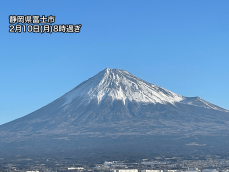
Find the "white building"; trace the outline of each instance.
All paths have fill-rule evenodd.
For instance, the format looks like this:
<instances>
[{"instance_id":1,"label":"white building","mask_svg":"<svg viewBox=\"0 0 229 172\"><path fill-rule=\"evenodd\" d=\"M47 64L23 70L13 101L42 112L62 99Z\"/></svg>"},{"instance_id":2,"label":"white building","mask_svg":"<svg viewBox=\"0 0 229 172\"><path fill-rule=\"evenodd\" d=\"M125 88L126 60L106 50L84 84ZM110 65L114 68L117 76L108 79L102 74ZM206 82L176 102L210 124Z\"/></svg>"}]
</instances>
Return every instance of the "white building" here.
<instances>
[{"instance_id":1,"label":"white building","mask_svg":"<svg viewBox=\"0 0 229 172\"><path fill-rule=\"evenodd\" d=\"M112 172L138 172L138 170L136 169L112 169Z\"/></svg>"},{"instance_id":2,"label":"white building","mask_svg":"<svg viewBox=\"0 0 229 172\"><path fill-rule=\"evenodd\" d=\"M178 172L178 170L166 170L169 172Z\"/></svg>"},{"instance_id":3,"label":"white building","mask_svg":"<svg viewBox=\"0 0 229 172\"><path fill-rule=\"evenodd\" d=\"M69 167L68 170L84 170L84 168L82 167Z\"/></svg>"},{"instance_id":4,"label":"white building","mask_svg":"<svg viewBox=\"0 0 229 172\"><path fill-rule=\"evenodd\" d=\"M163 170L141 170L141 172L163 172Z\"/></svg>"},{"instance_id":5,"label":"white building","mask_svg":"<svg viewBox=\"0 0 229 172\"><path fill-rule=\"evenodd\" d=\"M214 169L203 169L202 172L218 172L218 170Z\"/></svg>"}]
</instances>

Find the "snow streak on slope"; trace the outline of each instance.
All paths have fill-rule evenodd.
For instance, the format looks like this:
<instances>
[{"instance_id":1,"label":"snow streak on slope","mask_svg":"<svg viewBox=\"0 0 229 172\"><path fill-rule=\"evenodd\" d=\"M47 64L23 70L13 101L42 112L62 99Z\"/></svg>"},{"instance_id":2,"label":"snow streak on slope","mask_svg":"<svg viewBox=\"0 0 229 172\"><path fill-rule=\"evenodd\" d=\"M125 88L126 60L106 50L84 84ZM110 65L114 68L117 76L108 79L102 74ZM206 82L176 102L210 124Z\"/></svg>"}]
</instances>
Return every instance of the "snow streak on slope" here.
<instances>
[{"instance_id":1,"label":"snow streak on slope","mask_svg":"<svg viewBox=\"0 0 229 172\"><path fill-rule=\"evenodd\" d=\"M112 100L122 100L124 104L129 101L135 101L141 103L159 103L164 104L169 103L180 102L184 97L179 95L155 85L146 82L136 77L125 70L111 69L106 68L106 69L102 71L93 77L84 82L63 96L67 100L63 105L69 104L75 99L82 99L82 102L90 103L89 102L94 99L97 99L99 105L102 100L108 96L112 98Z\"/></svg>"}]
</instances>

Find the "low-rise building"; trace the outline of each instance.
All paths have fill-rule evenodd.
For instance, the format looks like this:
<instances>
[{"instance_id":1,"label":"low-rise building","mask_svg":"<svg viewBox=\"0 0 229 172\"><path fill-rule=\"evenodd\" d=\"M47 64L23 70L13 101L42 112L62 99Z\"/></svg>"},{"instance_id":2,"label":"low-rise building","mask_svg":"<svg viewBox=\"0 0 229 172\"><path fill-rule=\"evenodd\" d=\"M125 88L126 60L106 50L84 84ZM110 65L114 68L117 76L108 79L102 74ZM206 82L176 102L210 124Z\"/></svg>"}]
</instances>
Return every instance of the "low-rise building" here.
<instances>
[{"instance_id":1,"label":"low-rise building","mask_svg":"<svg viewBox=\"0 0 229 172\"><path fill-rule=\"evenodd\" d=\"M113 169L110 171L115 172L138 172L138 170L136 169Z\"/></svg>"}]
</instances>

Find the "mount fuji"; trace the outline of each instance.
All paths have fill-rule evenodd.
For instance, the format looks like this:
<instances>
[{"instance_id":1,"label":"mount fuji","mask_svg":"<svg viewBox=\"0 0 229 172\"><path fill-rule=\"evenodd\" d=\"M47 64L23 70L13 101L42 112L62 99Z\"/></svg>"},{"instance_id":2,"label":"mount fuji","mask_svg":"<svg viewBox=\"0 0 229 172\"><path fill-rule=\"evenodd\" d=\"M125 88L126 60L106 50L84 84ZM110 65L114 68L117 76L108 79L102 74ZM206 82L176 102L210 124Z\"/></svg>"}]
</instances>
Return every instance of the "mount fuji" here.
<instances>
[{"instance_id":1,"label":"mount fuji","mask_svg":"<svg viewBox=\"0 0 229 172\"><path fill-rule=\"evenodd\" d=\"M216 153L222 152L228 149L227 143L229 130L229 111L223 108L208 102L198 97L185 97L172 92L156 85L147 82L139 78L124 70L112 69L107 68L91 78L83 82L76 87L57 99L45 106L25 116L0 126L0 153L5 154L12 152L20 154L35 154L65 152L71 153L74 152L82 156L86 152L90 152L90 155L101 154L101 156L115 155L145 157L149 154L178 153L202 151L211 152L213 146Z\"/></svg>"}]
</instances>

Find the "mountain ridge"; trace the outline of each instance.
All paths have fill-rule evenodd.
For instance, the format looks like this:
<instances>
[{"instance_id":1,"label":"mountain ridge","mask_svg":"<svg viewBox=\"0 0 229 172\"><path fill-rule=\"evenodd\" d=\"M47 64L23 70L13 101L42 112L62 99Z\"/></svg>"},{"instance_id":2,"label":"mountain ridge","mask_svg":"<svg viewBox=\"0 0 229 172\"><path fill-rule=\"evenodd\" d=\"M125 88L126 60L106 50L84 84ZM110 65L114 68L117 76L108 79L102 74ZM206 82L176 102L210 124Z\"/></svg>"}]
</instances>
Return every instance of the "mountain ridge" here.
<instances>
[{"instance_id":1,"label":"mountain ridge","mask_svg":"<svg viewBox=\"0 0 229 172\"><path fill-rule=\"evenodd\" d=\"M118 100L122 100L124 104L129 101L133 100L140 103L172 103L179 102L186 103L192 105L215 109L215 110L219 110L228 112L228 110L208 102L198 97L187 97L179 95L161 87L154 84L149 83L139 78L124 70L106 68L100 72L96 75L80 84L69 92L62 96L66 98L66 102L63 105L69 104L74 98L79 97L84 97L82 101L86 101L85 98L90 100L94 98L98 98L98 105L102 101L105 96L111 96L113 100L117 99ZM85 83L90 82L92 79L93 83L96 80L98 86L92 85L95 87L93 91L91 87L85 90ZM115 92L111 92L109 85L112 81L116 83L116 85L121 90ZM130 86L131 82L133 82L135 86L124 88L121 89L122 85L128 84ZM140 92L136 92L131 89L140 90ZM129 79L122 81L122 77ZM111 80L109 82L104 84L107 80ZM138 85L146 84L142 87ZM158 94L161 90L162 94ZM196 103L198 99L199 103ZM81 86L84 90L82 91ZM147 94L147 92L152 94ZM103 89L107 89L104 91ZM127 91L131 90L130 92Z\"/></svg>"}]
</instances>

